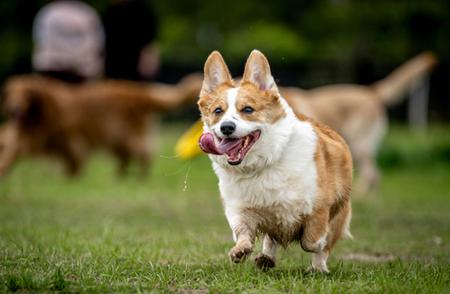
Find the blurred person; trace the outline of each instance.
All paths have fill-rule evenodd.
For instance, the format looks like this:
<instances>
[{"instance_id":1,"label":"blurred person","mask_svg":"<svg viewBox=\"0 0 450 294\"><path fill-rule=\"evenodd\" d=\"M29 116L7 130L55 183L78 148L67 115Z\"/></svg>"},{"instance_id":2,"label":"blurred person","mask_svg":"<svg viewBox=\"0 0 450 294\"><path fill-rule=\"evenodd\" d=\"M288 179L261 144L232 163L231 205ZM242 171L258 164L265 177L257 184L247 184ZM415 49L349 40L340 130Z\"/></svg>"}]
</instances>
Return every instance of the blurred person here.
<instances>
[{"instance_id":1,"label":"blurred person","mask_svg":"<svg viewBox=\"0 0 450 294\"><path fill-rule=\"evenodd\" d=\"M33 32L34 50L32 59L33 69L38 72L69 82L80 82L86 80L98 78L103 74L104 61L103 57L104 43L104 33L101 21L95 10L85 3L78 1L66 1L64 0L51 2L43 7L36 16L33 25Z\"/></svg>"},{"instance_id":2,"label":"blurred person","mask_svg":"<svg viewBox=\"0 0 450 294\"><path fill-rule=\"evenodd\" d=\"M154 78L157 73L159 66L159 54L158 49L154 41L157 33L157 24L154 13L148 5L142 0L113 0L106 12L104 18L104 22L106 37L106 50L105 71L106 77L117 79L142 80L146 80Z\"/></svg>"}]
</instances>

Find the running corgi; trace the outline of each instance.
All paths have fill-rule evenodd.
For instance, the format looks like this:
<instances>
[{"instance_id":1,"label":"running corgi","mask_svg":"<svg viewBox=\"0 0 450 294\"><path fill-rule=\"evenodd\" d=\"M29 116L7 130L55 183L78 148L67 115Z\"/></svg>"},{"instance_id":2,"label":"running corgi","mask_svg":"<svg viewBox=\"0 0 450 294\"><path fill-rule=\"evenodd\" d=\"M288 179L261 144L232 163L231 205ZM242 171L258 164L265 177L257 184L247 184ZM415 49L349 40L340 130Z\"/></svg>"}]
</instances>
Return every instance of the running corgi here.
<instances>
[{"instance_id":1,"label":"running corgi","mask_svg":"<svg viewBox=\"0 0 450 294\"><path fill-rule=\"evenodd\" d=\"M341 236L350 236L349 227L351 216L350 194L352 183L352 159L348 146L335 131L300 114L296 114L280 94L272 76L267 58L259 51L254 50L247 60L242 80L239 84L235 84L220 53L216 51L212 52L205 63L203 83L198 103L204 125L204 132L199 141L201 149L209 155L215 172L219 179L219 187L227 218L236 243L229 253L231 260L236 263L243 261L253 250L255 238L260 235L263 239L263 250L255 259L256 266L263 269L275 266L276 249L278 245L285 247L293 241L299 241L304 250L313 253L312 270L328 272L327 261L330 251Z\"/></svg>"}]
</instances>

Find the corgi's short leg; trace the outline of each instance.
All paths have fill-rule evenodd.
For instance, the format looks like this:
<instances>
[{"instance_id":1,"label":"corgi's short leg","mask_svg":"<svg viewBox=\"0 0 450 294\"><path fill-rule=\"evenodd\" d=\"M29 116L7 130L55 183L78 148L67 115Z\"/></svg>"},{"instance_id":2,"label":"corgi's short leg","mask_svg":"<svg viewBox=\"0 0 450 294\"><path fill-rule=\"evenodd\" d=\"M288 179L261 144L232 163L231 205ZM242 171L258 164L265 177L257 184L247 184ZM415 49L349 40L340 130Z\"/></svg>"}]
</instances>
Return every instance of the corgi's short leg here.
<instances>
[{"instance_id":1,"label":"corgi's short leg","mask_svg":"<svg viewBox=\"0 0 450 294\"><path fill-rule=\"evenodd\" d=\"M347 237L351 238L349 228L351 217L351 207L350 202L346 202L335 216L331 219L326 239L326 244L323 250L321 250L313 254L311 268L309 269L316 271L324 272L328 272L327 261L329 255L332 249L338 240L342 237Z\"/></svg>"},{"instance_id":2,"label":"corgi's short leg","mask_svg":"<svg viewBox=\"0 0 450 294\"><path fill-rule=\"evenodd\" d=\"M263 242L263 246L262 251L255 259L255 263L258 268L262 269L266 269L271 268L275 266L275 260L277 245L276 241L272 240L267 234L264 237Z\"/></svg>"},{"instance_id":3,"label":"corgi's short leg","mask_svg":"<svg viewBox=\"0 0 450 294\"><path fill-rule=\"evenodd\" d=\"M232 262L237 263L244 261L248 255L252 253L254 245L254 241L256 236L256 224L250 220L246 219L242 212L231 209L226 209L225 212L228 222L233 233L233 238L235 242L235 246L229 251L229 256Z\"/></svg>"},{"instance_id":4,"label":"corgi's short leg","mask_svg":"<svg viewBox=\"0 0 450 294\"><path fill-rule=\"evenodd\" d=\"M325 250L321 251L317 252L319 253L313 253L312 262L310 269L312 271L317 271L327 273L329 272L327 265L327 261L329 254L329 252Z\"/></svg>"},{"instance_id":5,"label":"corgi's short leg","mask_svg":"<svg viewBox=\"0 0 450 294\"><path fill-rule=\"evenodd\" d=\"M245 260L247 256L251 254L253 250L255 237L257 232L252 227L247 224L243 222L230 222L231 227L233 231L233 236L235 241L235 245L229 252L229 256L232 262L237 263L241 262Z\"/></svg>"},{"instance_id":6,"label":"corgi's short leg","mask_svg":"<svg viewBox=\"0 0 450 294\"><path fill-rule=\"evenodd\" d=\"M312 252L317 253L323 251L327 243L328 226L329 216L329 209L322 209L317 211L311 216L306 219L304 223L303 230L303 234L300 239L301 245L304 250L308 252Z\"/></svg>"},{"instance_id":7,"label":"corgi's short leg","mask_svg":"<svg viewBox=\"0 0 450 294\"><path fill-rule=\"evenodd\" d=\"M242 233L237 236L237 240L235 246L229 251L229 255L232 262L237 263L239 263L245 260L247 256L251 254L253 250L254 244L254 237L252 237L252 234L248 233Z\"/></svg>"}]
</instances>

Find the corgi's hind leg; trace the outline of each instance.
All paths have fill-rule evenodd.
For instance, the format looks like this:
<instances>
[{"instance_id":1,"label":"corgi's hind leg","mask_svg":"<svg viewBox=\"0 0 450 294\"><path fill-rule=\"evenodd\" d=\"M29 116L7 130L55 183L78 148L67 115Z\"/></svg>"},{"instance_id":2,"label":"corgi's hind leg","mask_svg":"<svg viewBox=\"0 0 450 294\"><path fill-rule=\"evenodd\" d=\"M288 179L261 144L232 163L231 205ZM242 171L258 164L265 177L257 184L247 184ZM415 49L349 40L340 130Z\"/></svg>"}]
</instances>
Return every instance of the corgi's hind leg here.
<instances>
[{"instance_id":1,"label":"corgi's hind leg","mask_svg":"<svg viewBox=\"0 0 450 294\"><path fill-rule=\"evenodd\" d=\"M314 214L306 219L303 226L303 233L300 239L300 243L302 247L305 251L310 252L316 253L321 251L325 248L327 240L328 227L329 223L329 209L322 208L317 210Z\"/></svg>"},{"instance_id":2,"label":"corgi's hind leg","mask_svg":"<svg viewBox=\"0 0 450 294\"><path fill-rule=\"evenodd\" d=\"M335 245L338 240L342 237L352 237L350 233L349 228L351 217L351 207L350 202L346 202L339 212L334 216L330 222L328 231L326 239L326 243L325 247L321 250L313 254L312 260L311 269L312 270L323 272L329 272L327 265L327 260L332 249Z\"/></svg>"},{"instance_id":3,"label":"corgi's hind leg","mask_svg":"<svg viewBox=\"0 0 450 294\"><path fill-rule=\"evenodd\" d=\"M311 266L308 270L311 271L316 271L320 272L329 273L329 271L327 265L327 260L329 255L329 251L323 250L313 254Z\"/></svg>"}]
</instances>

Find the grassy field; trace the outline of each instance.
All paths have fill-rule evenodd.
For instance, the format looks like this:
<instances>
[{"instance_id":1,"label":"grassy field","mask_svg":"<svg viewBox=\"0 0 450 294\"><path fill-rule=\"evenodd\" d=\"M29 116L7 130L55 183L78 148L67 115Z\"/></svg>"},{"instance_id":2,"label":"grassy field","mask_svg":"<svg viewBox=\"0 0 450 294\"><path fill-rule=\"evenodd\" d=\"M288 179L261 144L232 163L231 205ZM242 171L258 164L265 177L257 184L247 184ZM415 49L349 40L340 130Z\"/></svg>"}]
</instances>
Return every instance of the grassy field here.
<instances>
[{"instance_id":1,"label":"grassy field","mask_svg":"<svg viewBox=\"0 0 450 294\"><path fill-rule=\"evenodd\" d=\"M450 128L434 126L426 136L410 134L405 128L397 127L391 130L380 154L380 163L383 169L382 184L377 197L359 198L353 200L354 214L352 225L353 240L344 240L339 243L329 262L331 273L327 275L304 272L311 258L297 244L279 252L277 268L264 273L255 268L251 259L241 265L230 264L227 253L232 244L231 233L227 225L219 198L216 179L205 155L190 162L183 162L171 157L171 147L184 127L165 127L151 176L144 180L131 176L121 180L115 176L115 164L106 154L93 157L82 176L75 180L65 178L59 165L45 160L28 160L20 162L10 175L0 181L0 292L8 291L121 292L244 292L263 293L271 292L396 293L450 293Z\"/></svg>"}]
</instances>

